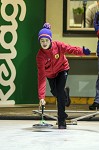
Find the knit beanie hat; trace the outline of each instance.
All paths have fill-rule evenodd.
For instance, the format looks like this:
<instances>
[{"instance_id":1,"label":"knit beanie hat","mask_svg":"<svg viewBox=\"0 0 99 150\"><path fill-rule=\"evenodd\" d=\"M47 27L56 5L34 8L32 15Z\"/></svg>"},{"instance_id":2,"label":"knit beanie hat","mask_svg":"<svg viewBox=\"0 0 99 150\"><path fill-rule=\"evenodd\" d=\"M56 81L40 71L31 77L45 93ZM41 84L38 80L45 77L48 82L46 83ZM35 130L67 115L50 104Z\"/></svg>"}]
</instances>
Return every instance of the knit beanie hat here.
<instances>
[{"instance_id":1,"label":"knit beanie hat","mask_svg":"<svg viewBox=\"0 0 99 150\"><path fill-rule=\"evenodd\" d=\"M51 29L51 25L49 23L45 23L43 26L43 29L40 30L38 36L39 41L41 38L48 38L51 42L52 40L52 33L50 29Z\"/></svg>"}]
</instances>

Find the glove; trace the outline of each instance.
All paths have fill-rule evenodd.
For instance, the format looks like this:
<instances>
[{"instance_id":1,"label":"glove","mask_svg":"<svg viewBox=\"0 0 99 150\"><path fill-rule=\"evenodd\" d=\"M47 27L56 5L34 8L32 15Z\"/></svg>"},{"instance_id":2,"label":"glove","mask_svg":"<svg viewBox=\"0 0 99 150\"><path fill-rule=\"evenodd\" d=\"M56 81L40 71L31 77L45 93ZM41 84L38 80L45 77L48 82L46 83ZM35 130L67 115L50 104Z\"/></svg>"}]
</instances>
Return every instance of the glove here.
<instances>
[{"instance_id":1,"label":"glove","mask_svg":"<svg viewBox=\"0 0 99 150\"><path fill-rule=\"evenodd\" d=\"M44 99L40 99L39 105L41 108L41 106L46 104L46 101Z\"/></svg>"},{"instance_id":2,"label":"glove","mask_svg":"<svg viewBox=\"0 0 99 150\"><path fill-rule=\"evenodd\" d=\"M86 55L90 55L90 51L87 47L86 49L83 45L83 53Z\"/></svg>"},{"instance_id":3,"label":"glove","mask_svg":"<svg viewBox=\"0 0 99 150\"><path fill-rule=\"evenodd\" d=\"M94 28L99 39L99 12L96 12L94 20Z\"/></svg>"},{"instance_id":4,"label":"glove","mask_svg":"<svg viewBox=\"0 0 99 150\"><path fill-rule=\"evenodd\" d=\"M97 46L97 56L99 56L99 41L98 39Z\"/></svg>"}]
</instances>

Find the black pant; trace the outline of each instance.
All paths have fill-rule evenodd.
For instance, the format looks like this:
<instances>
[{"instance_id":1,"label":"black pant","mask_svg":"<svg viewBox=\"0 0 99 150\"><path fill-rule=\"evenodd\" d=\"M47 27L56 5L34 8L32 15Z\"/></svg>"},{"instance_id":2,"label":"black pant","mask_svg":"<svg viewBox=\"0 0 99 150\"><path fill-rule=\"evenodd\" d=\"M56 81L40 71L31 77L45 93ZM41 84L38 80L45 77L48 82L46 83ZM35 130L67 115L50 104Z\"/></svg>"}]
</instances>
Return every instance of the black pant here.
<instances>
[{"instance_id":1,"label":"black pant","mask_svg":"<svg viewBox=\"0 0 99 150\"><path fill-rule=\"evenodd\" d=\"M68 71L61 71L63 72L59 72L58 75L54 78L47 78L51 89L51 92L53 95L54 96L57 98L57 102L58 114L58 121L64 121L64 120L67 116L67 114L65 112L65 103L67 98L66 93L64 89L65 87L68 74Z\"/></svg>"}]
</instances>

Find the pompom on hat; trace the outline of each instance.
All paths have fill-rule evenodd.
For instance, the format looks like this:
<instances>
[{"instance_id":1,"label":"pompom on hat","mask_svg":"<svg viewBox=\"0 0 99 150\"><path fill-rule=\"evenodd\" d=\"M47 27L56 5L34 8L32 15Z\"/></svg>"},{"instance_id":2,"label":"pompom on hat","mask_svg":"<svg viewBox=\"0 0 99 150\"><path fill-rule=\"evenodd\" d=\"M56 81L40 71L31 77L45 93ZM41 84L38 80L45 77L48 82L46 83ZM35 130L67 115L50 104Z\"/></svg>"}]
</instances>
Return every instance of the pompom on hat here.
<instances>
[{"instance_id":1,"label":"pompom on hat","mask_svg":"<svg viewBox=\"0 0 99 150\"><path fill-rule=\"evenodd\" d=\"M40 40L42 38L47 38L51 41L52 41L52 37L51 26L49 23L45 23L43 26L43 29L40 30L38 36L38 40Z\"/></svg>"}]
</instances>

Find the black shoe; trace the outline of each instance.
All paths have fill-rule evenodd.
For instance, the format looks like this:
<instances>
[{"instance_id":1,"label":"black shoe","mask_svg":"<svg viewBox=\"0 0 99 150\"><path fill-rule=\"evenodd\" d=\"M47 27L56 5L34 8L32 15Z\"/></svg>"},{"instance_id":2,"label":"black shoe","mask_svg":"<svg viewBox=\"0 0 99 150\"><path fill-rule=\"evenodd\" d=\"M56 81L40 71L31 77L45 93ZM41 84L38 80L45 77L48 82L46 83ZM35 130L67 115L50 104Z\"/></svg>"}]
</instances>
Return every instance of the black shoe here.
<instances>
[{"instance_id":1,"label":"black shoe","mask_svg":"<svg viewBox=\"0 0 99 150\"><path fill-rule=\"evenodd\" d=\"M69 95L70 91L70 88L68 87L65 88L66 95L67 97L65 106L69 107L71 103L71 100Z\"/></svg>"},{"instance_id":2,"label":"black shoe","mask_svg":"<svg viewBox=\"0 0 99 150\"><path fill-rule=\"evenodd\" d=\"M94 110L99 109L99 104L95 102L93 104L89 106L89 110Z\"/></svg>"},{"instance_id":3,"label":"black shoe","mask_svg":"<svg viewBox=\"0 0 99 150\"><path fill-rule=\"evenodd\" d=\"M66 129L66 121L61 121L59 122L58 123L58 129Z\"/></svg>"}]
</instances>

